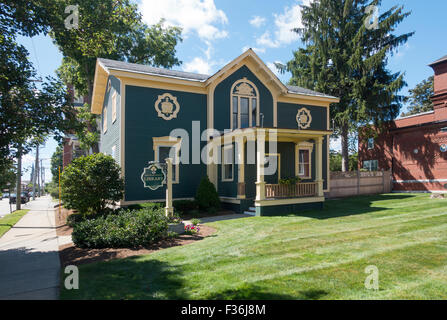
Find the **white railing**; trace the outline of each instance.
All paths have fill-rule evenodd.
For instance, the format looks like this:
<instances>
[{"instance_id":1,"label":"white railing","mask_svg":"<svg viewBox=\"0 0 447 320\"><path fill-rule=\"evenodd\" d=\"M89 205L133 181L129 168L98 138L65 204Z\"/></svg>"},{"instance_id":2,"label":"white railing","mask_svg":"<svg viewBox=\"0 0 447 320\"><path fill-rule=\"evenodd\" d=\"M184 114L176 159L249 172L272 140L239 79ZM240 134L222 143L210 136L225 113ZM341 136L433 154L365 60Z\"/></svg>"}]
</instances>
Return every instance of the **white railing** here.
<instances>
[{"instance_id":1,"label":"white railing","mask_svg":"<svg viewBox=\"0 0 447 320\"><path fill-rule=\"evenodd\" d=\"M287 198L308 197L312 197L316 196L318 187L318 182L311 182L309 183L298 183L294 185L278 184L265 184L265 194L266 198Z\"/></svg>"}]
</instances>

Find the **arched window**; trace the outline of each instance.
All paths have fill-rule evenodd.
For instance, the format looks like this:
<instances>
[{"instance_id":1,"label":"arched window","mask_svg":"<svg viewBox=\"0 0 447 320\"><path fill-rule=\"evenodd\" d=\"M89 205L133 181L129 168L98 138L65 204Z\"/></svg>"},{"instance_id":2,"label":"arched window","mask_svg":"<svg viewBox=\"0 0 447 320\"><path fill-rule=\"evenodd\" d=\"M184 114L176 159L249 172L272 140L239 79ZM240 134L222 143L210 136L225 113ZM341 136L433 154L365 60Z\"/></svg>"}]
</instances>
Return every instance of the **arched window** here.
<instances>
[{"instance_id":1,"label":"arched window","mask_svg":"<svg viewBox=\"0 0 447 320\"><path fill-rule=\"evenodd\" d=\"M230 121L230 128L232 129L252 127L259 126L259 92L255 85L250 81L245 78L236 81L231 88L231 103L230 112L231 116Z\"/></svg>"}]
</instances>

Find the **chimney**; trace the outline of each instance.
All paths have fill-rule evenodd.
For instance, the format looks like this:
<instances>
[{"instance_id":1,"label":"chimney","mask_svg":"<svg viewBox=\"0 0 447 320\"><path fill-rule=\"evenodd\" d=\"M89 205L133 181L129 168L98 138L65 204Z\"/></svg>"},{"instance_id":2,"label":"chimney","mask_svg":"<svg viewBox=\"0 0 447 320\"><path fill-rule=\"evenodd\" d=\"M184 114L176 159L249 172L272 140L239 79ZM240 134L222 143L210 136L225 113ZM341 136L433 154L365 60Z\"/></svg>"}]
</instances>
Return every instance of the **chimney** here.
<instances>
[{"instance_id":1,"label":"chimney","mask_svg":"<svg viewBox=\"0 0 447 320\"><path fill-rule=\"evenodd\" d=\"M435 121L447 120L447 55L429 65L434 71L434 94L431 98L434 106L434 113Z\"/></svg>"}]
</instances>

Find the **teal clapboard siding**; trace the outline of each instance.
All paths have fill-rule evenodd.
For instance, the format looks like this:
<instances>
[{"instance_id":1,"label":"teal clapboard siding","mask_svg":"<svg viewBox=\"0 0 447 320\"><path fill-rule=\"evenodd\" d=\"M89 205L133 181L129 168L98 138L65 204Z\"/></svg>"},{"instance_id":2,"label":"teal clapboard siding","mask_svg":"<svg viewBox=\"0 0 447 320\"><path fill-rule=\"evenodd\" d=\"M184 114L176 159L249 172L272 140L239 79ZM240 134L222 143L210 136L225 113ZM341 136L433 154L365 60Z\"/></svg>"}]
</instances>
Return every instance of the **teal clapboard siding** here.
<instances>
[{"instance_id":1,"label":"teal clapboard siding","mask_svg":"<svg viewBox=\"0 0 447 320\"><path fill-rule=\"evenodd\" d=\"M230 91L233 84L238 80L245 78L254 83L258 90L259 91L260 111L264 116L264 127L273 127L273 98L271 93L255 75L251 72L249 68L244 65L229 76L216 86L214 93L214 125L215 129L222 131L230 128Z\"/></svg>"},{"instance_id":2,"label":"teal clapboard siding","mask_svg":"<svg viewBox=\"0 0 447 320\"><path fill-rule=\"evenodd\" d=\"M200 121L200 132L206 128L206 95L193 93L126 85L125 120L125 201L135 201L165 199L165 188L160 188L154 191L144 187L140 176L149 161L153 161L155 157L153 146L153 137L169 136L173 129L185 129L190 137L189 141L182 141L182 152L186 152L186 146L189 145L190 163L192 154L192 121ZM194 198L200 179L206 175L206 164L199 164L180 164L179 173L180 180L178 184L173 184L173 198ZM158 96L168 92L176 97L181 109L175 119L165 120L158 116L154 106ZM201 150L206 143L206 142L201 142Z\"/></svg>"},{"instance_id":3,"label":"teal clapboard siding","mask_svg":"<svg viewBox=\"0 0 447 320\"><path fill-rule=\"evenodd\" d=\"M105 95L104 104L101 117L100 153L101 152L112 156L112 148L115 147L115 153L114 157L118 164L120 164L120 132L121 128L120 124L121 110L121 105L120 80L113 76L110 75ZM112 96L116 91L116 120L112 123ZM104 121L107 121L107 131L104 133L103 129ZM104 119L104 109L107 109L107 119Z\"/></svg>"},{"instance_id":4,"label":"teal clapboard siding","mask_svg":"<svg viewBox=\"0 0 447 320\"><path fill-rule=\"evenodd\" d=\"M297 129L298 125L296 119L297 114L299 109L303 108L307 108L310 112L312 117L312 121L310 127L305 130L328 130L327 125L327 112L328 108L324 107L304 105L287 103L278 102L277 112L278 116L278 128L289 129Z\"/></svg>"}]
</instances>

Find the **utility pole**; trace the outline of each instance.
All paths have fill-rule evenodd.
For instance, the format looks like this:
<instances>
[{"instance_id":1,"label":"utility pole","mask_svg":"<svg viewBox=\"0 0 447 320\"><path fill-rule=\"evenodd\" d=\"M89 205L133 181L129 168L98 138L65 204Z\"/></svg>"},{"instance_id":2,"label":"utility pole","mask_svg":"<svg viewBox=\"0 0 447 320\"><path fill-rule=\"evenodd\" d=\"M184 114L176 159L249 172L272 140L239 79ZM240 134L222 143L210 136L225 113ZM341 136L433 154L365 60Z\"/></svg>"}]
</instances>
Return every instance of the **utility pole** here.
<instances>
[{"instance_id":1,"label":"utility pole","mask_svg":"<svg viewBox=\"0 0 447 320\"><path fill-rule=\"evenodd\" d=\"M16 210L20 210L21 208L21 185L22 157L22 148L20 147L18 148L17 167L17 178L16 197Z\"/></svg>"},{"instance_id":2,"label":"utility pole","mask_svg":"<svg viewBox=\"0 0 447 320\"><path fill-rule=\"evenodd\" d=\"M38 175L39 157L39 145L37 142L36 149L36 154L34 170L35 173L33 177L33 200L35 200L36 194L36 184L38 179Z\"/></svg>"},{"instance_id":3,"label":"utility pole","mask_svg":"<svg viewBox=\"0 0 447 320\"><path fill-rule=\"evenodd\" d=\"M45 168L43 166L43 159L40 159L40 165L41 175L40 174L41 181L41 187L40 189L41 191L43 187L43 192L40 193L46 194L45 193Z\"/></svg>"}]
</instances>

